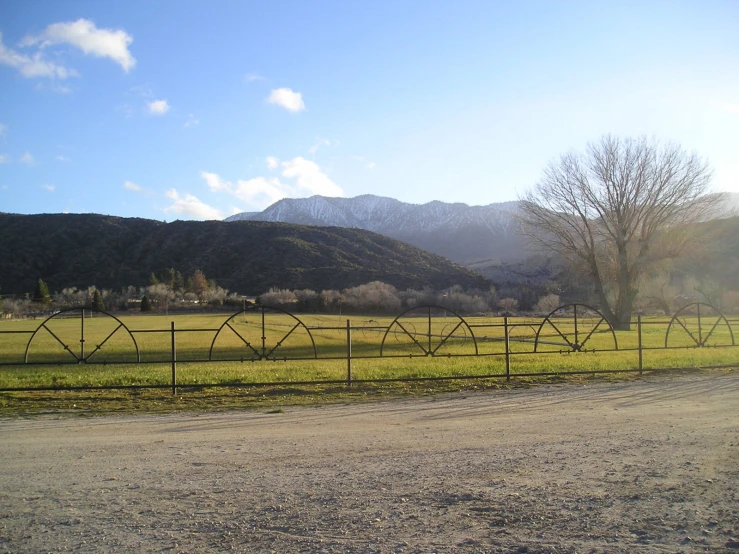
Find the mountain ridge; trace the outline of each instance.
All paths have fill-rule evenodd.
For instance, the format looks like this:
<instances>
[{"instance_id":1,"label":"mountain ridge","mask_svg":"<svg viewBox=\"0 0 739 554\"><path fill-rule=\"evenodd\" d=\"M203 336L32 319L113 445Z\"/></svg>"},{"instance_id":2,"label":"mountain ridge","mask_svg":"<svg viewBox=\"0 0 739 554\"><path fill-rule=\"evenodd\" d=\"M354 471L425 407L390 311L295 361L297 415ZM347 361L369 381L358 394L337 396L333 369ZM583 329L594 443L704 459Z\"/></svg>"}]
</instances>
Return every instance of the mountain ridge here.
<instances>
[{"instance_id":1,"label":"mountain ridge","mask_svg":"<svg viewBox=\"0 0 739 554\"><path fill-rule=\"evenodd\" d=\"M53 291L72 286L110 288L147 284L149 273L172 267L188 275L198 268L223 287L245 294L260 294L272 287L296 289L341 289L379 280L403 289L428 287L439 289L458 284L464 287L490 288L490 281L441 257L388 237L365 230L336 227L320 227L257 221L226 222L218 221L177 221L170 223L152 220L90 214L53 214L25 215L0 213L0 284L3 294L31 292L38 278L43 278Z\"/></svg>"},{"instance_id":2,"label":"mountain ridge","mask_svg":"<svg viewBox=\"0 0 739 554\"><path fill-rule=\"evenodd\" d=\"M457 263L465 264L480 259L498 259L502 261L516 261L525 258L523 238L517 231L514 215L519 206L517 201L495 203L482 206L472 206L462 203L448 203L435 200L424 204L411 204L387 197L365 194L353 198L331 197L316 195L306 198L279 200L261 212L246 212L229 217L225 221L277 221L297 224L357 228L373 231L402 241L447 258Z\"/></svg>"}]
</instances>

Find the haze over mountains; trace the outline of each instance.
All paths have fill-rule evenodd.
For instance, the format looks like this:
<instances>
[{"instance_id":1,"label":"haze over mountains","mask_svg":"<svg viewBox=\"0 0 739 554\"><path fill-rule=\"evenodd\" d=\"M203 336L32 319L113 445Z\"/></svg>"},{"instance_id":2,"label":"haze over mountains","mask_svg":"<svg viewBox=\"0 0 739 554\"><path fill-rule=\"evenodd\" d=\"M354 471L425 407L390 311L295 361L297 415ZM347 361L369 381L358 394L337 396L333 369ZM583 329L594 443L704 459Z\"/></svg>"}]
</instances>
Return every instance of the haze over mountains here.
<instances>
[{"instance_id":1,"label":"haze over mountains","mask_svg":"<svg viewBox=\"0 0 739 554\"><path fill-rule=\"evenodd\" d=\"M352 199L317 197L281 200L262 212L233 216L229 222L160 221L89 214L42 214L38 215L0 214L0 294L28 293L41 276L53 290L68 286L116 288L126 285L147 285L149 273L174 268L187 275L199 268L222 286L244 294L258 294L272 287L322 290L332 288L340 289L380 279L401 289L430 287L438 290L455 284L486 290L493 283L503 295L535 299L542 294L542 285L559 274L557 259L529 258L523 237L517 233L514 215L518 204L514 202L478 206L434 202L416 206L388 198L366 195ZM735 277L739 261L739 217L704 223L716 227L718 237L700 253L681 261L675 269L681 274L708 278L732 290L739 290ZM466 268L453 264L445 257L465 263ZM730 195L729 202L735 205L739 195Z\"/></svg>"},{"instance_id":2,"label":"haze over mountains","mask_svg":"<svg viewBox=\"0 0 739 554\"><path fill-rule=\"evenodd\" d=\"M471 206L461 203L447 203L435 201L420 205L407 203L391 198L369 195L364 195L353 198L334 198L315 195L309 198L289 199L280 200L261 212L244 212L230 217L225 221L237 221L241 220L283 222L305 225L346 227L364 229L394 238L447 258L457 263L468 265L481 260L493 260L503 262L520 261L528 255L523 238L518 234L514 215L518 202L497 203L484 206Z\"/></svg>"}]
</instances>

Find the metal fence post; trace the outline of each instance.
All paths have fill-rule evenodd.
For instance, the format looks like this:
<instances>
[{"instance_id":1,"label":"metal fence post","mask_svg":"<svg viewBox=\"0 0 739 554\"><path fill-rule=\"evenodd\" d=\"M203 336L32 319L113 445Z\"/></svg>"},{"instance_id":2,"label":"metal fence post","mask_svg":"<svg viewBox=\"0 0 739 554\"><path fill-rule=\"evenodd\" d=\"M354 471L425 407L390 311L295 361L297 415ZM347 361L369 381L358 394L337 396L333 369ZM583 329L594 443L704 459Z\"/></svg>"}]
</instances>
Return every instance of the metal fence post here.
<instances>
[{"instance_id":1,"label":"metal fence post","mask_svg":"<svg viewBox=\"0 0 739 554\"><path fill-rule=\"evenodd\" d=\"M176 344L175 323L173 320L171 323L171 372L172 394L175 395L177 394L176 377Z\"/></svg>"},{"instance_id":2,"label":"metal fence post","mask_svg":"<svg viewBox=\"0 0 739 554\"><path fill-rule=\"evenodd\" d=\"M81 328L80 349L81 349L80 364L85 358L85 350L84 319L84 306L81 311Z\"/></svg>"},{"instance_id":3,"label":"metal fence post","mask_svg":"<svg viewBox=\"0 0 739 554\"><path fill-rule=\"evenodd\" d=\"M638 367L640 376L643 374L643 359L642 336L642 326L641 315L638 315L637 318L638 344L638 361L639 365Z\"/></svg>"},{"instance_id":4,"label":"metal fence post","mask_svg":"<svg viewBox=\"0 0 739 554\"><path fill-rule=\"evenodd\" d=\"M350 320L347 318L346 329L347 353L347 386L351 387L352 383L352 379L351 348L351 329Z\"/></svg>"},{"instance_id":5,"label":"metal fence post","mask_svg":"<svg viewBox=\"0 0 739 554\"><path fill-rule=\"evenodd\" d=\"M509 382L510 379L510 348L509 333L508 316L504 316L505 351L506 377Z\"/></svg>"}]
</instances>

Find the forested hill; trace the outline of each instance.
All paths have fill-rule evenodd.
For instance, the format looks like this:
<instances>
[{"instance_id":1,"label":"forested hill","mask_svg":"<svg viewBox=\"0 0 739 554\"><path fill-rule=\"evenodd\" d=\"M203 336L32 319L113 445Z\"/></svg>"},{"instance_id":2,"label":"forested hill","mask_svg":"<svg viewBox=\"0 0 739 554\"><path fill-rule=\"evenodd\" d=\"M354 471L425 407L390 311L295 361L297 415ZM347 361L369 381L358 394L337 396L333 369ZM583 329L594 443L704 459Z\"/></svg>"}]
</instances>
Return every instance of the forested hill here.
<instances>
[{"instance_id":1,"label":"forested hill","mask_svg":"<svg viewBox=\"0 0 739 554\"><path fill-rule=\"evenodd\" d=\"M466 287L488 288L491 284L486 279L447 260L404 243L364 230L334 227L317 227L253 221L223 222L178 221L167 223L151 220L88 214L56 214L24 215L0 213L0 294L31 292L37 280L43 277L52 291L71 286L115 289L127 285L146 286L149 274L171 267L188 276L198 268L221 286L243 294L259 294L273 287L296 289L341 289L376 280L391 284L401 289L430 287L439 289L456 284Z\"/></svg>"}]
</instances>

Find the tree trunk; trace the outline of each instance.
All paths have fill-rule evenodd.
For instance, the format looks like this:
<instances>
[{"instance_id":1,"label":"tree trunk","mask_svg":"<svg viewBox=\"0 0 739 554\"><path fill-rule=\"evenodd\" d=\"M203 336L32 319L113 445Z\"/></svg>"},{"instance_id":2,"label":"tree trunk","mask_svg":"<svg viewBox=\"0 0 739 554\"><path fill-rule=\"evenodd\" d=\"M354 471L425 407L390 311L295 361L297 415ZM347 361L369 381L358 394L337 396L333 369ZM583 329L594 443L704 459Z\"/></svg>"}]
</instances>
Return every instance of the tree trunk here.
<instances>
[{"instance_id":1,"label":"tree trunk","mask_svg":"<svg viewBox=\"0 0 739 554\"><path fill-rule=\"evenodd\" d=\"M605 294L597 265L597 263L593 257L589 261L590 271L594 286L594 290L600 310L611 327L615 329L619 329L618 319L611 308Z\"/></svg>"},{"instance_id":2,"label":"tree trunk","mask_svg":"<svg viewBox=\"0 0 739 554\"><path fill-rule=\"evenodd\" d=\"M632 287L627 284L624 288L620 296L620 301L616 313L616 319L617 323L614 327L617 330L631 331L630 325L633 306L638 290Z\"/></svg>"},{"instance_id":3,"label":"tree trunk","mask_svg":"<svg viewBox=\"0 0 739 554\"><path fill-rule=\"evenodd\" d=\"M617 246L618 254L618 284L617 297L615 309L616 321L615 329L629 331L632 307L635 296L631 286L631 277L629 272L627 250L625 240L618 242Z\"/></svg>"},{"instance_id":4,"label":"tree trunk","mask_svg":"<svg viewBox=\"0 0 739 554\"><path fill-rule=\"evenodd\" d=\"M612 325L615 330L626 331L630 331L631 329L630 322L631 324L631 314L630 313L626 314L620 314L618 315L616 323Z\"/></svg>"}]
</instances>

